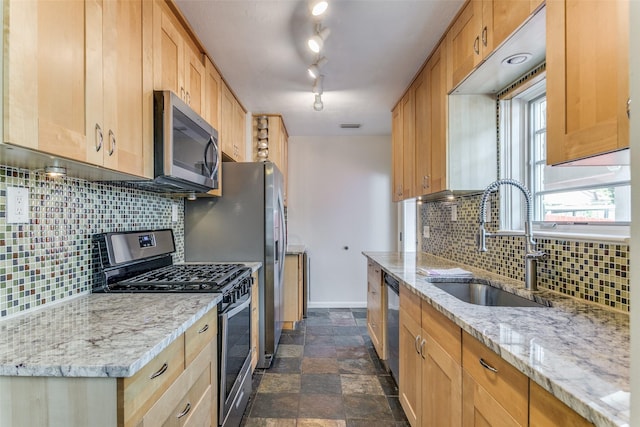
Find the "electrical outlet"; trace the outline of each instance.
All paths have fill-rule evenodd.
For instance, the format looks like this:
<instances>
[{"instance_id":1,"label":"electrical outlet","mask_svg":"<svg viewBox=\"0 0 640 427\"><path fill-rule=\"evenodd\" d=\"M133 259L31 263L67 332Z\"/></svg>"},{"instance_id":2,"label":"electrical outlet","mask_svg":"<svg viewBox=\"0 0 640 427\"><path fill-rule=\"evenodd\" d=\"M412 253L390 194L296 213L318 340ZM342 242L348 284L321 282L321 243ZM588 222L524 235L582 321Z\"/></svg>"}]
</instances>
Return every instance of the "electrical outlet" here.
<instances>
[{"instance_id":1,"label":"electrical outlet","mask_svg":"<svg viewBox=\"0 0 640 427\"><path fill-rule=\"evenodd\" d=\"M451 221L457 221L457 205L452 205L451 208Z\"/></svg>"},{"instance_id":2,"label":"electrical outlet","mask_svg":"<svg viewBox=\"0 0 640 427\"><path fill-rule=\"evenodd\" d=\"M428 226L424 226L423 229L423 238L430 238L430 227Z\"/></svg>"},{"instance_id":3,"label":"electrical outlet","mask_svg":"<svg viewBox=\"0 0 640 427\"><path fill-rule=\"evenodd\" d=\"M29 192L28 188L20 187L7 187L6 196L6 207L7 223L29 223Z\"/></svg>"}]
</instances>

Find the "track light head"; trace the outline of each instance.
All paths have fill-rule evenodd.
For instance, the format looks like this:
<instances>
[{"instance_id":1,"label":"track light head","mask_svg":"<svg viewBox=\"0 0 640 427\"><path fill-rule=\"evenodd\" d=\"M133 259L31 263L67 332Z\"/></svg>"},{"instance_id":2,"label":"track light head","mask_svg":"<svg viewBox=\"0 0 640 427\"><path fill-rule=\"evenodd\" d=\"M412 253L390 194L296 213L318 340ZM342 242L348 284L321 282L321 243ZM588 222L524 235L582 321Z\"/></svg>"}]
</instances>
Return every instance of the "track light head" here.
<instances>
[{"instance_id":1,"label":"track light head","mask_svg":"<svg viewBox=\"0 0 640 427\"><path fill-rule=\"evenodd\" d=\"M327 28L320 30L319 25L315 35L308 39L308 46L313 53L318 53L322 50L324 42L329 35L331 31Z\"/></svg>"},{"instance_id":2,"label":"track light head","mask_svg":"<svg viewBox=\"0 0 640 427\"><path fill-rule=\"evenodd\" d=\"M319 77L320 75L320 67L324 66L328 61L326 57L322 57L319 59L313 64L308 68L308 72L310 76L310 77L315 79Z\"/></svg>"},{"instance_id":3,"label":"track light head","mask_svg":"<svg viewBox=\"0 0 640 427\"><path fill-rule=\"evenodd\" d=\"M328 2L325 0L311 0L309 3L309 7L312 15L315 17L319 16L325 13L328 7Z\"/></svg>"}]
</instances>

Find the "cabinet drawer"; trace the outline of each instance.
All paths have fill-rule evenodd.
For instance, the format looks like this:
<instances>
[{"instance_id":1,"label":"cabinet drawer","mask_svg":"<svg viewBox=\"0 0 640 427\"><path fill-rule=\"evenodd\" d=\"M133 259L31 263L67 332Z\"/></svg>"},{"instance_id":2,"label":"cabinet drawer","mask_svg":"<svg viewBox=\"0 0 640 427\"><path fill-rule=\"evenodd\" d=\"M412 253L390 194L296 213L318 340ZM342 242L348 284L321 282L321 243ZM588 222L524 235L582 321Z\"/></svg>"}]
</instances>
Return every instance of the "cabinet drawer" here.
<instances>
[{"instance_id":1,"label":"cabinet drawer","mask_svg":"<svg viewBox=\"0 0 640 427\"><path fill-rule=\"evenodd\" d=\"M465 332L463 336L463 346L462 365L465 371L499 403L503 406L520 425L526 425L528 421L528 377L509 364L498 355L472 336Z\"/></svg>"},{"instance_id":2,"label":"cabinet drawer","mask_svg":"<svg viewBox=\"0 0 640 427\"><path fill-rule=\"evenodd\" d=\"M207 404L202 402L202 397L211 392L212 384L212 355L213 351L211 344L202 351L178 378L143 416L142 426L161 426L165 427L172 426L184 426L191 417L202 417L197 414L202 411L201 404ZM208 418L211 418L211 402L209 402Z\"/></svg>"},{"instance_id":3,"label":"cabinet drawer","mask_svg":"<svg viewBox=\"0 0 640 427\"><path fill-rule=\"evenodd\" d=\"M405 313L412 317L414 321L421 325L421 304L422 298L404 286L400 286L400 302L401 312Z\"/></svg>"},{"instance_id":4,"label":"cabinet drawer","mask_svg":"<svg viewBox=\"0 0 640 427\"><path fill-rule=\"evenodd\" d=\"M119 403L124 409L124 417L125 425L131 425L132 420L138 419L173 382L184 370L184 335L181 335L157 356L132 377L122 379L118 385Z\"/></svg>"},{"instance_id":5,"label":"cabinet drawer","mask_svg":"<svg viewBox=\"0 0 640 427\"><path fill-rule=\"evenodd\" d=\"M189 328L185 333L185 366L189 365L207 344L211 342L217 334L217 309L215 308L211 310Z\"/></svg>"},{"instance_id":6,"label":"cabinet drawer","mask_svg":"<svg viewBox=\"0 0 640 427\"><path fill-rule=\"evenodd\" d=\"M461 355L462 349L461 340L461 328L454 323L441 313L439 312L427 302L422 300L422 328L428 334L459 364L461 363Z\"/></svg>"}]
</instances>

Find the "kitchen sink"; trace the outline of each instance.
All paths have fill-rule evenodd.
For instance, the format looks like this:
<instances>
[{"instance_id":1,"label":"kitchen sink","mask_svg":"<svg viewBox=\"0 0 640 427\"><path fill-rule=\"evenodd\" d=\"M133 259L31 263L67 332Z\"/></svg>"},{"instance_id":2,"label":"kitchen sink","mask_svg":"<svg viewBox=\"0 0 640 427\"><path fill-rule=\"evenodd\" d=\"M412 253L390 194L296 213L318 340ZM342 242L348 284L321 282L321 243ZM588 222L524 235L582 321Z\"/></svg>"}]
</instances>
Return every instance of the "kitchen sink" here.
<instances>
[{"instance_id":1,"label":"kitchen sink","mask_svg":"<svg viewBox=\"0 0 640 427\"><path fill-rule=\"evenodd\" d=\"M522 297L485 283L475 280L468 282L457 281L433 282L431 284L457 298L465 302L477 305L488 306L517 307L547 307L551 305L547 302L541 303Z\"/></svg>"}]
</instances>

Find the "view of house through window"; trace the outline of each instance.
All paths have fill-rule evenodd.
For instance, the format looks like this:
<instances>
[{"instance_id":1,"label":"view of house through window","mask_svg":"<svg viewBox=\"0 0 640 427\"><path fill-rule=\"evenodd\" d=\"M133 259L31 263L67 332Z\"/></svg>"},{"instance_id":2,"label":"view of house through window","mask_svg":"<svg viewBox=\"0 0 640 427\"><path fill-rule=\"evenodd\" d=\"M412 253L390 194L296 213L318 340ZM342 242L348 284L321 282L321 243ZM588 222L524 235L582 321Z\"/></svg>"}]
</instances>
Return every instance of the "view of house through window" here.
<instances>
[{"instance_id":1,"label":"view of house through window","mask_svg":"<svg viewBox=\"0 0 640 427\"><path fill-rule=\"evenodd\" d=\"M502 176L517 179L526 184L532 193L534 206L534 219L541 228L549 228L561 225L571 233L571 226L582 226L587 225L595 230L598 225L626 225L630 220L630 165L600 166L586 166L566 165L550 166L546 165L547 134L546 129L546 96L543 82L513 98L500 103L501 125ZM507 192L502 202L504 209L509 211L511 215L504 215L502 229L521 229L521 216L524 212L522 207L512 206L511 199L518 200L514 195Z\"/></svg>"}]
</instances>

